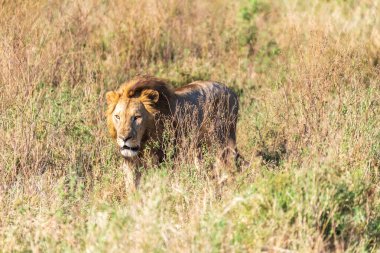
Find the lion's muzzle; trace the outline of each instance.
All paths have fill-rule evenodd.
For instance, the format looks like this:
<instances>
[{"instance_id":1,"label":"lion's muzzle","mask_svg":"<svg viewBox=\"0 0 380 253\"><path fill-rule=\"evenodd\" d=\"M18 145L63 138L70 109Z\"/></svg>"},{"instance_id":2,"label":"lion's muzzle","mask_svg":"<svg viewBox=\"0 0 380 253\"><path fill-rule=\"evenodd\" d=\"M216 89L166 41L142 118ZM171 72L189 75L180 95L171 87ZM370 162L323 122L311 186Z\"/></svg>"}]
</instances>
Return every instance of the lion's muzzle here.
<instances>
[{"instance_id":1,"label":"lion's muzzle","mask_svg":"<svg viewBox=\"0 0 380 253\"><path fill-rule=\"evenodd\" d=\"M131 139L133 138L119 138L118 137L117 142L120 148L120 151L123 157L127 158L128 157L133 157L137 155L140 149L140 146Z\"/></svg>"},{"instance_id":2,"label":"lion's muzzle","mask_svg":"<svg viewBox=\"0 0 380 253\"><path fill-rule=\"evenodd\" d=\"M141 148L138 146L134 147L130 147L130 146L125 145L123 146L119 149L124 150L130 150L136 152Z\"/></svg>"},{"instance_id":3,"label":"lion's muzzle","mask_svg":"<svg viewBox=\"0 0 380 253\"><path fill-rule=\"evenodd\" d=\"M137 155L140 149L140 147L138 146L133 146L123 145L125 146L120 147L120 151L123 157L133 157Z\"/></svg>"}]
</instances>

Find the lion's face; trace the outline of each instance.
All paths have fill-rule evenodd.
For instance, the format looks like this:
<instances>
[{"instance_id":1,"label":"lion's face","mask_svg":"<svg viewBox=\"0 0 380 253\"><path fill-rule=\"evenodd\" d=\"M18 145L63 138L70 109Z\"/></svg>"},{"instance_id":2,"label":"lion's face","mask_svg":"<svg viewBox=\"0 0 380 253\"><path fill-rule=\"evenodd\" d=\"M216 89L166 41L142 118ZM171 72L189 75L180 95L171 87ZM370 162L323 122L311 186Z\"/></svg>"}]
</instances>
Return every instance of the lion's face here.
<instances>
[{"instance_id":1,"label":"lion's face","mask_svg":"<svg viewBox=\"0 0 380 253\"><path fill-rule=\"evenodd\" d=\"M128 101L119 101L114 110L112 117L113 123L115 127L117 135L117 144L119 145L122 156L127 157L132 157L137 155L140 149L141 145L141 141L146 129L149 119L149 115L143 104L137 99L131 99Z\"/></svg>"},{"instance_id":2,"label":"lion's face","mask_svg":"<svg viewBox=\"0 0 380 253\"><path fill-rule=\"evenodd\" d=\"M148 111L150 105L156 101L158 95L152 91L145 91L138 97L129 98L117 92L107 92L107 99L108 107L107 116L108 126L112 137L115 137L122 156L126 158L130 158L136 156L144 145L143 140L146 134L148 127L153 124L153 114Z\"/></svg>"}]
</instances>

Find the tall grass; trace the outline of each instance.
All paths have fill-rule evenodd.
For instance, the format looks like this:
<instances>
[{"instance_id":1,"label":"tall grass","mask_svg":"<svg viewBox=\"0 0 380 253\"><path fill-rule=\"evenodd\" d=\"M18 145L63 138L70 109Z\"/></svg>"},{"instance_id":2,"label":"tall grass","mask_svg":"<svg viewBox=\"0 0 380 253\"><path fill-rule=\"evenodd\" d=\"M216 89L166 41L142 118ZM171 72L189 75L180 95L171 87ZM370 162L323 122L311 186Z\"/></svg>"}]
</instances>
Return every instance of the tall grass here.
<instances>
[{"instance_id":1,"label":"tall grass","mask_svg":"<svg viewBox=\"0 0 380 253\"><path fill-rule=\"evenodd\" d=\"M380 249L380 36L380 1L304 1L290 0L196 1L180 0L154 1L44 1L0 1L0 247L2 251L57 251L208 252L275 251L288 250L306 252L337 251L375 251ZM125 193L120 158L107 134L104 115L106 91L116 88L120 83L139 73L155 75L168 79L176 86L198 79L210 79L224 82L239 94L238 147L251 166L221 187L205 174L207 162L200 166L189 159L168 160L160 166L144 172L140 188L136 194Z\"/></svg>"}]
</instances>

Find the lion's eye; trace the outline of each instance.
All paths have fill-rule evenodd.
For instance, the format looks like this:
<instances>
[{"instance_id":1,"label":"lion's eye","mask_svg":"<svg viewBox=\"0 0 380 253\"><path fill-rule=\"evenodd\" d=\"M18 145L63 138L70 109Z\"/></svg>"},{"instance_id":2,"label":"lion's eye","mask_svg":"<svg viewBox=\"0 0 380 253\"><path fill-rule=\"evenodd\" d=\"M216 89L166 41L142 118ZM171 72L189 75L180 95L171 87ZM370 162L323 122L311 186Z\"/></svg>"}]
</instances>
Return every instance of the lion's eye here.
<instances>
[{"instance_id":1,"label":"lion's eye","mask_svg":"<svg viewBox=\"0 0 380 253\"><path fill-rule=\"evenodd\" d=\"M141 118L143 116L139 115L136 115L133 117L133 121L137 121L136 120Z\"/></svg>"},{"instance_id":2,"label":"lion's eye","mask_svg":"<svg viewBox=\"0 0 380 253\"><path fill-rule=\"evenodd\" d=\"M115 115L115 118L118 120L120 120L120 116L119 115Z\"/></svg>"}]
</instances>

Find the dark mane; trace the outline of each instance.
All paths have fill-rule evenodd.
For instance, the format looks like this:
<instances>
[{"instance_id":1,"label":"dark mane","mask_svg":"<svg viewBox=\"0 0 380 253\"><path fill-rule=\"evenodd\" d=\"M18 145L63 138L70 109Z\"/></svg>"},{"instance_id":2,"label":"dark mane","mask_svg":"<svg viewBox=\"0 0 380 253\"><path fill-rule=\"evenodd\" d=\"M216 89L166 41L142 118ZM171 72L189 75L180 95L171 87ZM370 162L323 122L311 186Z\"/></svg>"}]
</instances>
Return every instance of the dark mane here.
<instances>
[{"instance_id":1,"label":"dark mane","mask_svg":"<svg viewBox=\"0 0 380 253\"><path fill-rule=\"evenodd\" d=\"M143 76L137 76L127 84L123 90L123 94L124 94L129 98L135 97L139 97L142 91L148 89L157 91L159 94L159 98L158 102L154 106L158 111L168 116L174 108L173 105L175 97L175 94L172 88L165 80L151 76L145 75Z\"/></svg>"}]
</instances>

